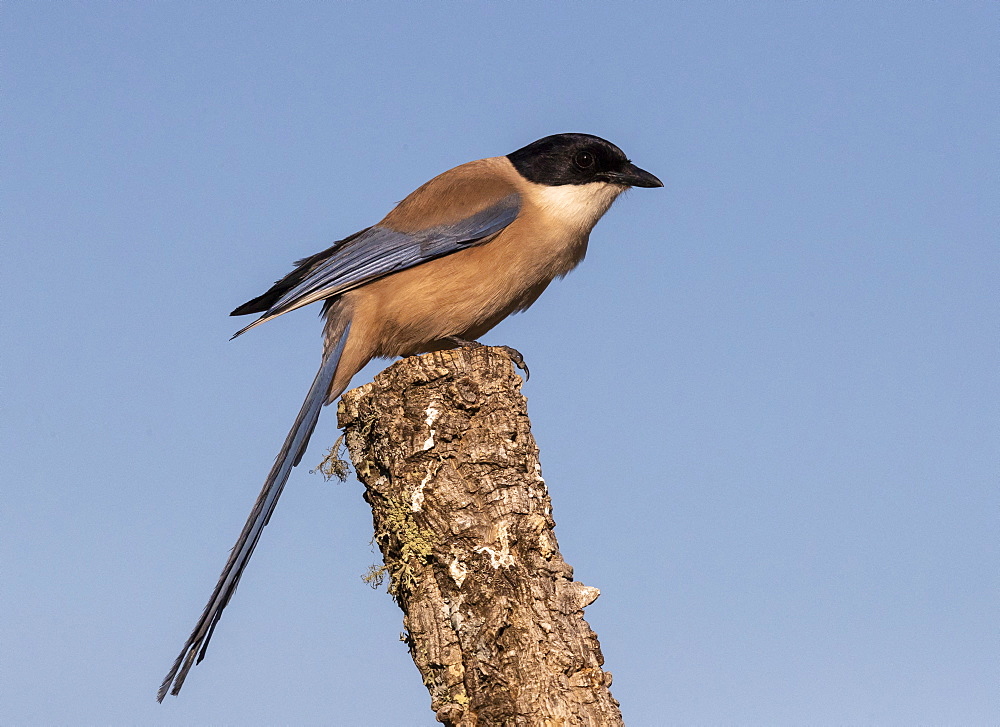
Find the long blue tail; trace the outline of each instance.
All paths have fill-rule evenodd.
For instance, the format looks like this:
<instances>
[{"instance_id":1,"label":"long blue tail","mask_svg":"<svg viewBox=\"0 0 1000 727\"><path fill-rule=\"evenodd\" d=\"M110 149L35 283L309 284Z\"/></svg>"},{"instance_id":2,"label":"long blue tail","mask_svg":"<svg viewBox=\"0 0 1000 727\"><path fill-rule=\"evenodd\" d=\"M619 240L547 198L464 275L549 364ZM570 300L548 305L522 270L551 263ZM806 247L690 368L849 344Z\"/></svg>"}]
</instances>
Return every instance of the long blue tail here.
<instances>
[{"instance_id":1,"label":"long blue tail","mask_svg":"<svg viewBox=\"0 0 1000 727\"><path fill-rule=\"evenodd\" d=\"M301 409L267 478L251 513L231 553L213 593L199 620L158 691L157 700L162 702L167 693L178 694L191 667L203 659L209 642L224 609L228 603L253 552L263 528L267 523L293 467L299 464L318 420L320 412L328 394L349 333L351 323L347 322L336 344L328 349Z\"/></svg>"}]
</instances>

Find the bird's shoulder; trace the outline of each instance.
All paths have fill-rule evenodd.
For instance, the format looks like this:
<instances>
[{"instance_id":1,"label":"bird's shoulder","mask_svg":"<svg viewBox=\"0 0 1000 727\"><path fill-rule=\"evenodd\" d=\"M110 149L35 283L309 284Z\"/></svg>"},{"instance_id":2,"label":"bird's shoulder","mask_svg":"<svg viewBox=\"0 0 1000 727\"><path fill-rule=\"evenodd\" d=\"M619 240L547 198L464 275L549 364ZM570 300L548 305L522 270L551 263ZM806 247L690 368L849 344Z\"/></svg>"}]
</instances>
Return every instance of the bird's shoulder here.
<instances>
[{"instance_id":1,"label":"bird's shoulder","mask_svg":"<svg viewBox=\"0 0 1000 727\"><path fill-rule=\"evenodd\" d=\"M504 157L493 157L465 163L438 175L422 185L404 199L378 224L402 232L416 232L440 225L452 225L496 204L506 198L521 192L521 179L511 163Z\"/></svg>"}]
</instances>

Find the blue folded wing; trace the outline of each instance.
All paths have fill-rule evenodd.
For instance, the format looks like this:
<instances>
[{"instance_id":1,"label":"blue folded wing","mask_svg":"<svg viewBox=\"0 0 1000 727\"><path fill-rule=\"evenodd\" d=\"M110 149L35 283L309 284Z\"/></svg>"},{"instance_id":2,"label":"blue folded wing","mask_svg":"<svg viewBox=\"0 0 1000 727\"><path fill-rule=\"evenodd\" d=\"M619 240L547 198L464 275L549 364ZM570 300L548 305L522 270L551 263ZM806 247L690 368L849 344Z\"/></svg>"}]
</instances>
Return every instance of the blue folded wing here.
<instances>
[{"instance_id":1,"label":"blue folded wing","mask_svg":"<svg viewBox=\"0 0 1000 727\"><path fill-rule=\"evenodd\" d=\"M259 299L268 305L265 309L246 310L250 303L233 312L264 312L261 317L235 334L234 338L253 327L282 314L313 302L332 297L382 277L481 243L510 225L520 212L520 195L511 194L493 205L455 223L435 226L416 232L405 233L386 227L374 226L335 245L323 254L303 260L299 268L274 286L270 291Z\"/></svg>"}]
</instances>

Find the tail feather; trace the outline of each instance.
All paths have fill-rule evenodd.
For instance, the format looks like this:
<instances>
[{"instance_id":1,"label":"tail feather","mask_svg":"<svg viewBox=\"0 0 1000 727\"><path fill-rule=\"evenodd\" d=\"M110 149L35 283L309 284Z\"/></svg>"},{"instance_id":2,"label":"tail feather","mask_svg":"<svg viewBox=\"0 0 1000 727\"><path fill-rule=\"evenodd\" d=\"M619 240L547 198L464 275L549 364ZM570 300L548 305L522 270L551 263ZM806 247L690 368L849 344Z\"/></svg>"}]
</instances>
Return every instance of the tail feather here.
<instances>
[{"instance_id":1,"label":"tail feather","mask_svg":"<svg viewBox=\"0 0 1000 727\"><path fill-rule=\"evenodd\" d=\"M156 700L162 702L167 693L178 694L191 667L203 659L215 628L238 583L259 539L262 529L268 522L292 468L300 462L328 394L350 330L350 322L346 321L335 346L330 347L324 355L322 363L300 411L275 461L246 523L231 553L210 599L196 625L159 689Z\"/></svg>"}]
</instances>

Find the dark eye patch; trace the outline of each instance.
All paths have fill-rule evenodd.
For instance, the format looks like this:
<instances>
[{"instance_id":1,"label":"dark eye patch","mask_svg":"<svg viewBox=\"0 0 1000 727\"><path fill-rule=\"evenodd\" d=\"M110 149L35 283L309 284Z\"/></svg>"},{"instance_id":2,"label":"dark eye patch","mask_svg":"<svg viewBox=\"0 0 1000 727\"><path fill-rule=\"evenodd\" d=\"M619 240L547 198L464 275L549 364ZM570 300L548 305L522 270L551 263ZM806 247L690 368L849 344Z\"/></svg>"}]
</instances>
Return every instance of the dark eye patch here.
<instances>
[{"instance_id":1,"label":"dark eye patch","mask_svg":"<svg viewBox=\"0 0 1000 727\"><path fill-rule=\"evenodd\" d=\"M529 181L552 186L569 184L580 185L597 181L600 174L617 170L628 162L619 148L599 137L583 134L558 134L541 139L506 156L522 176Z\"/></svg>"}]
</instances>

